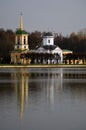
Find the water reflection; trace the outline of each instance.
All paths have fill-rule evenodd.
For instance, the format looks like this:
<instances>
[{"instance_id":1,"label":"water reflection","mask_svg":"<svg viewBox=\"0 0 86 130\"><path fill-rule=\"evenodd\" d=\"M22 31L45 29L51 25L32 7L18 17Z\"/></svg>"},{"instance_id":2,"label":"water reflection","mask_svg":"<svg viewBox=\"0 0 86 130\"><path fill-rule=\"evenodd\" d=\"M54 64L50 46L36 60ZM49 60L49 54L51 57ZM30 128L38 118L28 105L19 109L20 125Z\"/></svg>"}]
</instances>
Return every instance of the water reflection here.
<instances>
[{"instance_id":1,"label":"water reflection","mask_svg":"<svg viewBox=\"0 0 86 130\"><path fill-rule=\"evenodd\" d=\"M11 125L9 115L11 115L12 123L16 122L16 125L14 125L15 130L20 122L18 121L22 119L23 125L24 126L19 127L18 130L29 129L33 128L34 130L39 128L37 127L40 126L41 130L43 129L41 125L51 130L54 125L57 129L61 128L61 130L63 129L72 128L70 127L80 130L82 127L83 129L82 124L85 126L84 120L86 120L86 70L85 68L81 69L82 68L53 68L49 69L47 68L43 69L39 68L32 68L34 69L28 68L30 69L24 68L20 68L22 69L5 69L7 70L0 69L0 118L1 122L0 124L0 128L5 127L2 122L7 122L6 127L6 128ZM18 112L19 114L19 120L16 121L16 117ZM78 116L79 118L76 117Z\"/></svg>"},{"instance_id":2,"label":"water reflection","mask_svg":"<svg viewBox=\"0 0 86 130\"><path fill-rule=\"evenodd\" d=\"M43 98L45 102L45 99L49 103L53 105L54 103L54 95L56 90L57 92L57 89L62 89L62 84L63 76L62 69L63 68L59 69L59 73L55 72L57 71L52 69L51 71L47 69L46 69L43 71L39 69L36 72L36 69L34 74L34 70L30 70L30 69L28 70L23 68L21 69L19 70L21 71L15 70L15 72L13 73L11 73L11 80L15 81L14 84L15 92L18 100L18 104L20 109L20 119L24 118L23 117L24 111L24 109L26 105L29 101L28 102L29 96L29 90L30 92L30 96L34 101L34 103L37 103L37 100L43 100Z\"/></svg>"},{"instance_id":3,"label":"water reflection","mask_svg":"<svg viewBox=\"0 0 86 130\"><path fill-rule=\"evenodd\" d=\"M71 68L69 69L58 68L46 69L32 69L20 68L22 69L16 69L10 71L10 73L8 69L8 71L1 71L0 76L0 83L4 84L5 88L4 90L1 86L0 88L1 92L0 94L6 93L5 94L5 95L8 94L8 96L12 96L12 92L14 94L15 92L18 103L17 103L19 108L20 114L20 119L23 119L24 112L26 105L31 104L31 102L35 105L40 102L46 102L52 105L52 107L55 103L56 97L58 96L57 94L59 93L59 97L61 97L65 95L65 93L67 97L67 94L73 98L77 97L82 99L84 94L84 99L86 96L85 97L86 91L86 74L86 70L84 69L81 70L80 68L75 69L75 70ZM10 90L9 87L9 83L10 85Z\"/></svg>"},{"instance_id":4,"label":"water reflection","mask_svg":"<svg viewBox=\"0 0 86 130\"><path fill-rule=\"evenodd\" d=\"M18 103L20 110L20 118L22 121L25 106L27 104L28 100L29 86L29 84L28 83L30 74L26 72L28 71L25 69L21 69L19 72L15 71L15 73L11 73L11 79L17 82L14 82L14 86L17 98L18 98Z\"/></svg>"}]
</instances>

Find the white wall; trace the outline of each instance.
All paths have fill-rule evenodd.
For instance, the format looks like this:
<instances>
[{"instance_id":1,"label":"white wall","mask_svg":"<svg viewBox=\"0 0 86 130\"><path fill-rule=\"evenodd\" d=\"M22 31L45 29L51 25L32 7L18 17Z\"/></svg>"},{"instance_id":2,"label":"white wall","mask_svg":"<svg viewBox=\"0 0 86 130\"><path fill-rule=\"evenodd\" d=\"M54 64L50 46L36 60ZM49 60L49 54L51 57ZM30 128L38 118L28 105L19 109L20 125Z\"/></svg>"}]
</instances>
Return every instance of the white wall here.
<instances>
[{"instance_id":1,"label":"white wall","mask_svg":"<svg viewBox=\"0 0 86 130\"><path fill-rule=\"evenodd\" d=\"M54 37L52 36L44 36L43 39L43 46L46 45L54 45Z\"/></svg>"}]
</instances>

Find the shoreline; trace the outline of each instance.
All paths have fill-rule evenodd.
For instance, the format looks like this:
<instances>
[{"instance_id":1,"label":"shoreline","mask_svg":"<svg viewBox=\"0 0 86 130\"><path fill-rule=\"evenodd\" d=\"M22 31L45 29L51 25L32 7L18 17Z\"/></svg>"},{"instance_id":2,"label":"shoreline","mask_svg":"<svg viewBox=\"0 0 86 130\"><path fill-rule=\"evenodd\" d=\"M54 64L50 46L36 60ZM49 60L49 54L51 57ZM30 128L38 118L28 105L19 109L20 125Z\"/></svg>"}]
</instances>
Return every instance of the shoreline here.
<instances>
[{"instance_id":1,"label":"shoreline","mask_svg":"<svg viewBox=\"0 0 86 130\"><path fill-rule=\"evenodd\" d=\"M86 68L86 64L54 64L52 65L0 65L0 68Z\"/></svg>"}]
</instances>

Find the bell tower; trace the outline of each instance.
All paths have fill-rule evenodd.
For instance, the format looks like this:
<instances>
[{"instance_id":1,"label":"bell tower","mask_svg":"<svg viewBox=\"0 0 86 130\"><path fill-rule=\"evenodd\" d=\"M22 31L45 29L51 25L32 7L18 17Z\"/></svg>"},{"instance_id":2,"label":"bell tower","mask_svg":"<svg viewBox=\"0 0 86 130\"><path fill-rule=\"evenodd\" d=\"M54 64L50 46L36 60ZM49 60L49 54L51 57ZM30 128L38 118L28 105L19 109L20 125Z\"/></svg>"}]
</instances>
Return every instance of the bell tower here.
<instances>
[{"instance_id":1,"label":"bell tower","mask_svg":"<svg viewBox=\"0 0 86 130\"><path fill-rule=\"evenodd\" d=\"M23 26L22 13L20 15L20 23L19 27L16 31L15 36L15 40L14 49L15 50L11 51L11 64L29 64L30 62L30 60L25 57L26 58L22 58L21 55L26 53L26 55L29 51L28 38L28 33L24 30Z\"/></svg>"},{"instance_id":2,"label":"bell tower","mask_svg":"<svg viewBox=\"0 0 86 130\"><path fill-rule=\"evenodd\" d=\"M28 41L28 34L23 28L23 23L22 16L22 12L20 15L20 24L19 29L17 29L15 36L15 43L14 50L29 50Z\"/></svg>"}]
</instances>

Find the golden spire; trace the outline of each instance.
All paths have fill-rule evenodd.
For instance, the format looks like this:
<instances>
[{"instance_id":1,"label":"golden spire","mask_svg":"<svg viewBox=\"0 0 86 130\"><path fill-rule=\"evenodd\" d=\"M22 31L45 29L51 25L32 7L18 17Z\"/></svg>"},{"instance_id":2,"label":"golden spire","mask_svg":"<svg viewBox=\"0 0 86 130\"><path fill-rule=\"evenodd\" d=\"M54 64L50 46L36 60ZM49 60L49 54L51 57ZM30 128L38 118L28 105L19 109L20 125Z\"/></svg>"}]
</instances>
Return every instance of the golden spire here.
<instances>
[{"instance_id":1,"label":"golden spire","mask_svg":"<svg viewBox=\"0 0 86 130\"><path fill-rule=\"evenodd\" d=\"M23 23L22 16L22 12L20 15L20 30L23 30Z\"/></svg>"}]
</instances>

